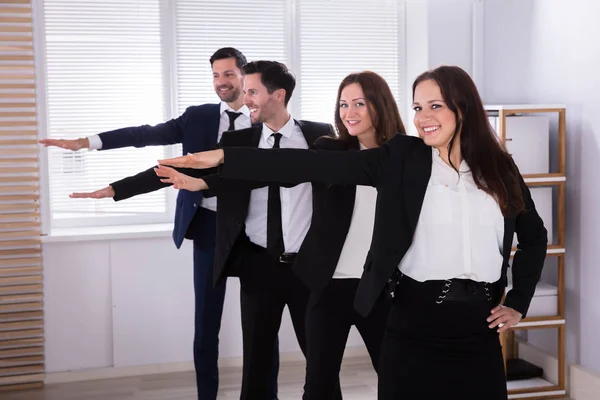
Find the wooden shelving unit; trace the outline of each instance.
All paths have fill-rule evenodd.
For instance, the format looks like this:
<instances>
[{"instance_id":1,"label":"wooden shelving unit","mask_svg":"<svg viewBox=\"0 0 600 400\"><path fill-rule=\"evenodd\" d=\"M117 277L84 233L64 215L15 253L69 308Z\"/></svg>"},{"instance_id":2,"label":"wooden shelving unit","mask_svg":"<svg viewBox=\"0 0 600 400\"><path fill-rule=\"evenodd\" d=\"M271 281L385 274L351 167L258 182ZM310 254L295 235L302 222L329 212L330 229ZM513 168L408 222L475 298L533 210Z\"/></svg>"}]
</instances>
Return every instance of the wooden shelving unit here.
<instances>
[{"instance_id":1,"label":"wooden shelving unit","mask_svg":"<svg viewBox=\"0 0 600 400\"><path fill-rule=\"evenodd\" d=\"M554 114L558 116L557 135L553 138L557 154L555 154L554 163L558 170L545 173L523 173L524 180L530 188L543 187L550 187L557 191L557 203L553 214L556 236L555 240L548 245L547 257L557 257L557 279L556 314L524 318L520 323L501 335L501 339L505 360L518 357L518 345L515 335L516 331L549 328L557 329L558 366L556 379L550 379L546 377L512 381L508 381L509 399L540 399L563 398L566 394L565 367L565 309L564 304L565 290L564 279L565 257L565 196L566 174L566 108L562 105L540 105L526 104L524 105L486 105L486 110L490 116L497 117L496 131L505 146L511 132L507 132L507 118L514 116L520 116ZM517 249L513 248L512 257Z\"/></svg>"}]
</instances>

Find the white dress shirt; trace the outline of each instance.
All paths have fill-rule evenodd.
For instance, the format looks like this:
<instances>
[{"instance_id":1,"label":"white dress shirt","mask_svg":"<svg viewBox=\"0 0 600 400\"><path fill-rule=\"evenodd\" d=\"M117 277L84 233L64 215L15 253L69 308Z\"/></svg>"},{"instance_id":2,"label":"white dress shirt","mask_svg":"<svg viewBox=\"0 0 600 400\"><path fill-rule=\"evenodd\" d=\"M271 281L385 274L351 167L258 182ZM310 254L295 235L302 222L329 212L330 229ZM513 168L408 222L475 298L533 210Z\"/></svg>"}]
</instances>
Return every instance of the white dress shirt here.
<instances>
[{"instance_id":1,"label":"white dress shirt","mask_svg":"<svg viewBox=\"0 0 600 400\"><path fill-rule=\"evenodd\" d=\"M459 167L460 175L440 158L438 150L433 148L432 170L412 244L399 265L401 272L418 281L459 278L492 283L500 278L503 256L504 217L495 199L476 187L468 166L464 160Z\"/></svg>"},{"instance_id":2,"label":"white dress shirt","mask_svg":"<svg viewBox=\"0 0 600 400\"><path fill-rule=\"evenodd\" d=\"M374 225L376 198L377 200L377 192L376 188L369 186L357 186L353 211L350 227L335 270L333 275L333 279L361 278L365 259L371 243ZM361 150L366 149L361 144Z\"/></svg>"},{"instance_id":3,"label":"white dress shirt","mask_svg":"<svg viewBox=\"0 0 600 400\"><path fill-rule=\"evenodd\" d=\"M235 130L245 129L251 127L250 112L247 106L243 105L239 110L235 111L225 102L221 102L220 107L220 120L218 132L217 143L221 140L223 132L227 131L229 126L229 115L224 111L232 111L242 113L234 121ZM216 212L217 208L217 197L202 198L201 206L205 208Z\"/></svg>"},{"instance_id":4,"label":"white dress shirt","mask_svg":"<svg viewBox=\"0 0 600 400\"><path fill-rule=\"evenodd\" d=\"M227 131L229 126L229 116L225 111L241 112L243 115L238 116L234 122L235 130L245 129L251 127L250 113L248 107L245 105L236 111L231 108L226 102L220 102L220 118L217 142L219 142L222 136L223 132ZM98 150L102 149L103 144L99 135L88 136L90 150ZM202 200L201 206L215 212L217 208L217 199L215 197Z\"/></svg>"},{"instance_id":5,"label":"white dress shirt","mask_svg":"<svg viewBox=\"0 0 600 400\"><path fill-rule=\"evenodd\" d=\"M280 188L283 238L285 252L290 253L298 252L310 226L312 214L312 188L311 183L303 183L290 188ZM253 243L266 248L267 242L268 187L252 190L246 222L246 234ZM292 148L307 149L308 146L300 127L296 125L294 119L290 117L289 121L278 131L282 136L280 143L280 148ZM263 124L262 133L258 148L272 148L274 143L273 131Z\"/></svg>"}]
</instances>

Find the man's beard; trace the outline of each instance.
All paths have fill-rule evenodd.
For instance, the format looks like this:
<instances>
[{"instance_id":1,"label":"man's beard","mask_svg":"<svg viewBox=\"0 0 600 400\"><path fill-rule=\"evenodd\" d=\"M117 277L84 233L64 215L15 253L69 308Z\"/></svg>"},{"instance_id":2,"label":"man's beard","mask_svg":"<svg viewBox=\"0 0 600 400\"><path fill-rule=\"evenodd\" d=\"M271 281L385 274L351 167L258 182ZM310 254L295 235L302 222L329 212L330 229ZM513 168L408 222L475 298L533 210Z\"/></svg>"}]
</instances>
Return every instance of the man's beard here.
<instances>
[{"instance_id":1,"label":"man's beard","mask_svg":"<svg viewBox=\"0 0 600 400\"><path fill-rule=\"evenodd\" d=\"M240 89L231 88L234 89L226 93L222 93L218 91L217 90L217 94L222 101L228 103L234 102L235 101L240 97L241 91Z\"/></svg>"}]
</instances>

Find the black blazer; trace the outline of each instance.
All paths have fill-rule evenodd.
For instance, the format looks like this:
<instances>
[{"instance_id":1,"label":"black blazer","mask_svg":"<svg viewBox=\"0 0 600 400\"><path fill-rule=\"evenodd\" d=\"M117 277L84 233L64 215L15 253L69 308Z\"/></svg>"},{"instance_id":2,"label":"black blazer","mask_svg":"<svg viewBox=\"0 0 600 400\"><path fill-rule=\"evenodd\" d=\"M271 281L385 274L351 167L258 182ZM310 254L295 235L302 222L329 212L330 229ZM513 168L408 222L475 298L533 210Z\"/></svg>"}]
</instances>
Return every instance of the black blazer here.
<instances>
[{"instance_id":1,"label":"black blazer","mask_svg":"<svg viewBox=\"0 0 600 400\"><path fill-rule=\"evenodd\" d=\"M374 185L378 191L373 238L355 300L355 308L363 316L368 315L388 280L393 274L411 244L421 209L427 185L431 175L432 151L420 138L402 135L397 135L386 144L379 148L357 152L339 151L314 151L283 149L269 151L225 148L225 161L220 171L224 178L298 182L309 181L350 185ZM516 231L519 243L512 265L513 289L508 292L504 304L526 315L543 267L547 246L547 232L531 198L530 192L523 180L519 178L527 210L517 214L510 212L504 219L503 261L501 279L504 286L507 282L507 272L513 237Z\"/></svg>"},{"instance_id":2,"label":"black blazer","mask_svg":"<svg viewBox=\"0 0 600 400\"><path fill-rule=\"evenodd\" d=\"M293 270L311 292L318 294L324 290L333 276L349 231L353 214L356 192L356 185L331 185L312 181L313 195L313 212L310 228L297 255L293 266ZM359 151L359 148L330 137L321 137L314 144L315 150L344 151Z\"/></svg>"},{"instance_id":3,"label":"black blazer","mask_svg":"<svg viewBox=\"0 0 600 400\"><path fill-rule=\"evenodd\" d=\"M218 175L204 176L212 194L217 194L217 224L215 258L214 265L215 270L214 277L214 283L227 276L235 276L241 267L242 260L238 257L238 252L231 250L240 243L239 239L245 235L245 222L248 212L251 190L268 185L264 181L242 182L238 181L234 182L224 179ZM225 132L219 144L224 149L232 146L257 148L262 132L262 126L240 130ZM325 135L329 136L333 134L332 126L328 124L306 121L296 121L302 132L309 147L313 146L317 138Z\"/></svg>"}]
</instances>

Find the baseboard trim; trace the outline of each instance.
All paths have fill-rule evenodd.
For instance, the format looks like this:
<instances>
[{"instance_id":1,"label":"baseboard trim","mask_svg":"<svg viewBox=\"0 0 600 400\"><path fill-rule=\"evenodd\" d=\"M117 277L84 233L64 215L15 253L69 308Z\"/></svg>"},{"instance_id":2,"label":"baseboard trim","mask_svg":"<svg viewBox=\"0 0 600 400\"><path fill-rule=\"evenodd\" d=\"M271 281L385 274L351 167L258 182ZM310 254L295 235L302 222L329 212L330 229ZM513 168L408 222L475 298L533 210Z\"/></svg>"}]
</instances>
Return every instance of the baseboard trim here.
<instances>
[{"instance_id":1,"label":"baseboard trim","mask_svg":"<svg viewBox=\"0 0 600 400\"><path fill-rule=\"evenodd\" d=\"M580 365L571 365L569 369L570 375L570 388L569 395L572 400L594 400L598 399L600 391L600 374L594 373L585 369L585 368Z\"/></svg>"},{"instance_id":2,"label":"baseboard trim","mask_svg":"<svg viewBox=\"0 0 600 400\"><path fill-rule=\"evenodd\" d=\"M45 384L63 383L124 377L194 371L194 366L192 361L145 365L140 366L112 367L61 372L46 374L45 379ZM369 357L366 348L363 346L359 347L347 348L344 354L344 364L363 362ZM292 352L282 352L280 355L280 363L283 365L304 362L304 355L299 351ZM242 368L243 357L232 357L230 358L224 358L219 360L219 368Z\"/></svg>"}]
</instances>

